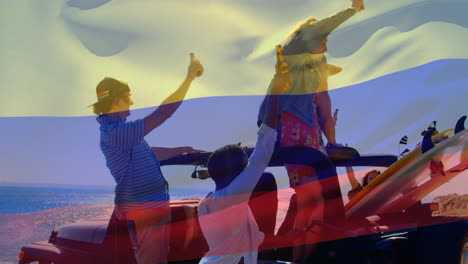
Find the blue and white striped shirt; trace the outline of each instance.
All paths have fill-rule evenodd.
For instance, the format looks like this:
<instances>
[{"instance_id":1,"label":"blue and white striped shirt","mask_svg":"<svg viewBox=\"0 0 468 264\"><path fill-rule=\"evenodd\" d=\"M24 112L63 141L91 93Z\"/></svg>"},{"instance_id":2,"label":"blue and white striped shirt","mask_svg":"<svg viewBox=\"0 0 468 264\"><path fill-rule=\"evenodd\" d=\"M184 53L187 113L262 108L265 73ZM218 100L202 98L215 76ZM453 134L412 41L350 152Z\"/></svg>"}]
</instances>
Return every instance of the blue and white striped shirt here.
<instances>
[{"instance_id":1,"label":"blue and white striped shirt","mask_svg":"<svg viewBox=\"0 0 468 264\"><path fill-rule=\"evenodd\" d=\"M159 161L154 151L152 150L144 139L144 120L128 121L124 119L104 115L100 115L97 120L100 125L100 147L106 159L106 164L110 171L116 182L115 195L115 204L119 206L119 210L127 211L135 209L145 209L163 207L167 207L169 199L168 184L162 174Z\"/></svg>"}]
</instances>

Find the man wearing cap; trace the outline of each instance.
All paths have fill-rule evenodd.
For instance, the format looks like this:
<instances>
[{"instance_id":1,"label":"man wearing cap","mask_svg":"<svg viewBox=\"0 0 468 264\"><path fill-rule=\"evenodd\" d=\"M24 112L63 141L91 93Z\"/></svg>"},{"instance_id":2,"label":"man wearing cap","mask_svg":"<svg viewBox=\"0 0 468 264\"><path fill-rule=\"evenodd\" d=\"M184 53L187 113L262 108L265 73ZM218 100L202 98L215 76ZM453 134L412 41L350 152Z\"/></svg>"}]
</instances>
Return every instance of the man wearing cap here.
<instances>
[{"instance_id":1,"label":"man wearing cap","mask_svg":"<svg viewBox=\"0 0 468 264\"><path fill-rule=\"evenodd\" d=\"M280 146L288 147L297 146L314 148L326 155L324 147L321 143L322 130L330 146L337 145L335 134L335 126L331 111L331 102L328 92L328 77L341 71L340 67L328 64L324 54L327 50L327 39L329 34L340 25L356 13L364 9L363 0L351 0L351 6L327 18L321 20L311 17L300 23L288 38L283 49L285 60L289 68L291 79L291 88L288 95L282 96L280 104L280 125L279 142ZM330 221L344 217L344 208L337 180L335 184L332 175L336 176L336 171L329 170L325 173L318 173L312 166L294 165L289 164L285 166L288 172L291 187L295 188L297 196L297 213L294 227L297 231L309 228L313 220ZM302 259L308 255L312 247L297 247L294 254L296 259ZM311 230L315 232L308 232L304 244L316 243L321 238L313 234L320 233L320 230ZM259 110L258 121L262 120L265 113L265 100ZM316 180L327 178L325 185Z\"/></svg>"},{"instance_id":2,"label":"man wearing cap","mask_svg":"<svg viewBox=\"0 0 468 264\"><path fill-rule=\"evenodd\" d=\"M129 87L126 82L114 78L106 77L96 87L98 102L93 105L94 113L100 115L96 118L100 126L100 147L106 159L106 164L116 182L115 195L115 208L113 216L115 221L126 223L137 263L166 263L169 243L168 230L170 219L168 184L162 174L158 158L166 159L179 154L196 151L189 147L173 148L151 148L144 139L146 135L166 121L176 111L183 101L192 81L203 73L203 68L200 62L191 54L187 75L178 89L165 99L160 106L144 118L133 121L125 120L130 114L129 110L133 102Z\"/></svg>"}]
</instances>

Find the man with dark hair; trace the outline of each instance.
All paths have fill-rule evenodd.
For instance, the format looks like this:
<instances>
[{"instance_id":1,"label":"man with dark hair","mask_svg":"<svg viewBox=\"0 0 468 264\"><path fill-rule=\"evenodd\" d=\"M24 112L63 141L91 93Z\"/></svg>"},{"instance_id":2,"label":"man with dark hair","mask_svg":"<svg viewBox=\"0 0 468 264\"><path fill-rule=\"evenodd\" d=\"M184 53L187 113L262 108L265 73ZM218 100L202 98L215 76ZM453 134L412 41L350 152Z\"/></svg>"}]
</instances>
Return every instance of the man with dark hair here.
<instances>
[{"instance_id":1,"label":"man with dark hair","mask_svg":"<svg viewBox=\"0 0 468 264\"><path fill-rule=\"evenodd\" d=\"M130 114L129 110L133 102L129 87L126 82L113 78L105 77L97 86L96 90L98 101L93 107L94 112L99 115L97 119L101 131L100 146L106 160L106 164L116 182L115 195L115 207L113 219L117 218L119 222L125 222L129 227L129 235L131 239L135 257L138 264L166 263L169 243L168 230L170 219L168 184L162 174L158 158L166 159L179 154L196 151L189 147L173 148L150 148L144 138L150 132L165 122L180 106L193 80L202 74L203 68L199 61L192 54L186 78L177 90L164 100L160 106L146 117L133 121L125 120Z\"/></svg>"},{"instance_id":2,"label":"man with dark hair","mask_svg":"<svg viewBox=\"0 0 468 264\"><path fill-rule=\"evenodd\" d=\"M276 73L271 83L271 88L267 100L266 114L258 133L257 143L250 159L243 149L237 145L229 145L216 150L210 157L208 161L208 168L210 175L215 182L216 188L214 192L209 193L207 197L199 203L199 220L202 231L209 245L209 250L199 263L236 264L243 260L245 264L252 264L257 263L257 256L258 246L264 241L264 234L260 232L248 204L251 194L269 162L273 153L277 135L276 129L278 116L278 96L290 87L289 75L281 69L278 62Z\"/></svg>"},{"instance_id":3,"label":"man with dark hair","mask_svg":"<svg viewBox=\"0 0 468 264\"><path fill-rule=\"evenodd\" d=\"M227 145L223 147L218 149L211 154L207 165L210 176L221 189L231 182L226 179L230 179L238 175L246 166L248 161L247 154L242 147L237 144L233 144L231 145Z\"/></svg>"}]
</instances>

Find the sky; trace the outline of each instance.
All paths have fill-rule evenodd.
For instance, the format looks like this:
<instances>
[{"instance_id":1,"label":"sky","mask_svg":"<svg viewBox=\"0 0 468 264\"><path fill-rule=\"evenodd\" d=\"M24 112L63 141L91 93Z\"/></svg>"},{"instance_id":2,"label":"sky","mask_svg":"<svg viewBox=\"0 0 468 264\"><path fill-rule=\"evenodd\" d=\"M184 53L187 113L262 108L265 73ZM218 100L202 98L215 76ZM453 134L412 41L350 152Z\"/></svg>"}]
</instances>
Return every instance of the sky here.
<instances>
[{"instance_id":1,"label":"sky","mask_svg":"<svg viewBox=\"0 0 468 264\"><path fill-rule=\"evenodd\" d=\"M5 51L0 66L0 79L2 86L0 101L0 116L84 116L92 114L87 106L96 100L92 89L105 76L116 76L127 81L134 90L135 108L143 108L157 105L180 84L185 74L189 53L193 51L206 67L205 74L188 93L189 98L232 95L262 95L272 75L273 49L298 22L310 16L323 18L349 6L347 1L312 1L271 1L205 0L153 1L53 0L39 4L33 0L10 1L0 2L1 22L0 34L5 37L0 43L0 49ZM468 22L463 13L468 4L462 0L425 1L403 0L392 1L377 0L366 3L366 10L355 15L330 36L328 61L344 68L343 73L331 81L330 88L344 87L441 59L466 59L468 55L464 45L468 39Z\"/></svg>"},{"instance_id":2,"label":"sky","mask_svg":"<svg viewBox=\"0 0 468 264\"><path fill-rule=\"evenodd\" d=\"M152 110L182 82L189 60L189 53L193 51L205 67L205 74L191 85L187 100L171 120L146 138L150 145L171 146L188 146L211 151L224 144L240 142L252 146L255 140L257 110L274 71L274 45L281 43L297 22L311 16L323 18L351 5L346 1L300 0L281 1L273 0L179 0L175 1L85 0L52 0L40 3L35 0L6 0L0 2L0 27L2 58L0 62L0 154L0 182L114 185L98 147L99 137L97 124L88 105L96 101L95 86L106 75L128 80L135 102L131 119L140 118ZM413 0L366 0L366 9L348 20L329 37L327 58L330 63L343 67L343 72L331 78L329 84L334 108L340 108L337 135L338 142L350 144L362 153L400 154L399 138L408 134L411 147L420 141L420 132L436 119L440 130L451 128L459 117L467 113L468 28L468 20L463 11L468 9L468 2L460 0L417 1ZM164 172L172 186L205 186L210 183L188 179L192 168L165 168Z\"/></svg>"}]
</instances>

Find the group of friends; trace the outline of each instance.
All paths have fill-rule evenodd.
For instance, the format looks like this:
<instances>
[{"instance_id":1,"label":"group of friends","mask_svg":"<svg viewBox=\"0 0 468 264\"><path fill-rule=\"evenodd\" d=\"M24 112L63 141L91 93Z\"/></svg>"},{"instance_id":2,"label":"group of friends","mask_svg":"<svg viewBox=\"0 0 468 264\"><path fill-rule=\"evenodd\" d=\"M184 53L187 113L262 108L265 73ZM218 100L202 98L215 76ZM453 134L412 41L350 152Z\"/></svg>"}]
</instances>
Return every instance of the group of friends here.
<instances>
[{"instance_id":1,"label":"group of friends","mask_svg":"<svg viewBox=\"0 0 468 264\"><path fill-rule=\"evenodd\" d=\"M251 195L269 163L276 147L308 147L326 155L322 133L330 146L337 146L335 135L335 121L332 114L330 97L328 93L328 77L340 72L341 68L327 63L324 54L327 50L327 38L332 31L356 13L364 9L363 0L351 0L351 6L325 19L309 18L299 24L287 39L278 55L276 70L258 114L258 136L254 151L249 157L243 148L238 145L227 145L213 152L208 159L207 168L216 188L199 203L198 212L200 226L210 249L199 263L206 264L222 263L227 264L252 264L257 262L258 247L267 238L259 228L248 204ZM114 220L127 223L136 263L167 263L171 214L169 203L168 183L161 172L159 161L185 153L201 152L190 147L166 148L150 147L144 137L161 125L174 114L182 103L192 82L203 74L203 66L195 56L191 54L187 74L181 85L152 112L144 118L133 121L127 121L133 101L129 85L124 81L109 77L104 78L96 87L98 102L92 106L100 127L100 147L105 157L107 166L116 182ZM287 163L286 168L291 186L296 192L296 213L293 228L289 237L293 239L303 239L294 247L293 260L301 263L313 249L313 241L319 241L322 231L320 226L311 225L315 221L333 222L343 220L344 210L336 177L329 177L329 184L323 184L323 176L317 167ZM331 197L323 197L332 193Z\"/></svg>"}]
</instances>

